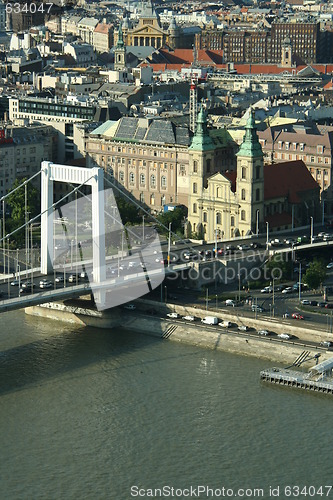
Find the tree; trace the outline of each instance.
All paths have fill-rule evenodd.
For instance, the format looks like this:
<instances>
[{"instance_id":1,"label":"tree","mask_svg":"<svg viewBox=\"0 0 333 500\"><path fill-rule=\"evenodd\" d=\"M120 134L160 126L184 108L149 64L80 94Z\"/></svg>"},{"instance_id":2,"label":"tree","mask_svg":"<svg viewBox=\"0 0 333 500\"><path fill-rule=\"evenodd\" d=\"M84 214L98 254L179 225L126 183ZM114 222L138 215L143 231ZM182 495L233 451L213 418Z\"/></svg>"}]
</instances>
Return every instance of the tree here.
<instances>
[{"instance_id":1,"label":"tree","mask_svg":"<svg viewBox=\"0 0 333 500\"><path fill-rule=\"evenodd\" d=\"M157 217L158 221L164 225L167 229L163 228L164 227L160 228L160 232L165 233L169 232L168 231L169 225L171 221L171 226L172 232L176 233L177 232L182 232L183 228L182 226L184 218L184 213L182 209L180 208L176 208L172 211L170 211L164 212Z\"/></svg>"},{"instance_id":2,"label":"tree","mask_svg":"<svg viewBox=\"0 0 333 500\"><path fill-rule=\"evenodd\" d=\"M265 265L266 269L266 276L269 276L270 278L289 279L291 274L292 266L292 262L285 260L283 254L277 254L270 259Z\"/></svg>"},{"instance_id":3,"label":"tree","mask_svg":"<svg viewBox=\"0 0 333 500\"><path fill-rule=\"evenodd\" d=\"M120 215L123 225L128 224L137 224L141 222L142 222L142 217L139 212L137 207L134 204L127 201L122 197L116 197L116 201Z\"/></svg>"},{"instance_id":4,"label":"tree","mask_svg":"<svg viewBox=\"0 0 333 500\"><path fill-rule=\"evenodd\" d=\"M314 260L309 266L305 274L304 279L305 283L312 289L316 289L324 283L327 274L325 265L322 261Z\"/></svg>"},{"instance_id":5,"label":"tree","mask_svg":"<svg viewBox=\"0 0 333 500\"><path fill-rule=\"evenodd\" d=\"M11 216L6 226L10 233L25 223L25 186L22 186L7 197L7 202L11 209ZM38 191L31 183L27 183L27 204L26 208L28 213L27 217L30 219L35 216L40 212L40 196ZM18 245L24 241L24 229L14 234L12 238ZM13 190L21 185L27 178L22 179L16 179L11 188Z\"/></svg>"}]
</instances>

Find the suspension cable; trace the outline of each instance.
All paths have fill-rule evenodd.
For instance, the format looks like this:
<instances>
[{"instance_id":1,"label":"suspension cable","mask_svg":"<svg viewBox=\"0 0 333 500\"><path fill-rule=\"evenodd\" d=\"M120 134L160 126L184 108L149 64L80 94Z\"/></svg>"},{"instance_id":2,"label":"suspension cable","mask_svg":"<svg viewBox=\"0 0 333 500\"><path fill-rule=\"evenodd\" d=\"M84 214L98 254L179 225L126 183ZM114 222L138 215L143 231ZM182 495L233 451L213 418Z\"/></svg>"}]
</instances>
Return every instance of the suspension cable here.
<instances>
[{"instance_id":1,"label":"suspension cable","mask_svg":"<svg viewBox=\"0 0 333 500\"><path fill-rule=\"evenodd\" d=\"M32 223L42 215L48 211L49 210L56 207L59 204L84 185L91 179L95 177L93 174L92 176L75 188L70 192L62 197L61 199L54 203L49 207L42 212L25 223L10 233L6 235L0 239L0 243L5 240L7 239L8 240L11 236L19 231L28 225Z\"/></svg>"},{"instance_id":2,"label":"suspension cable","mask_svg":"<svg viewBox=\"0 0 333 500\"><path fill-rule=\"evenodd\" d=\"M15 192L19 189L26 185L43 171L41 169L40 171L34 174L33 176L26 180L14 189L5 195L0 198L0 202L4 201L6 198Z\"/></svg>"}]
</instances>

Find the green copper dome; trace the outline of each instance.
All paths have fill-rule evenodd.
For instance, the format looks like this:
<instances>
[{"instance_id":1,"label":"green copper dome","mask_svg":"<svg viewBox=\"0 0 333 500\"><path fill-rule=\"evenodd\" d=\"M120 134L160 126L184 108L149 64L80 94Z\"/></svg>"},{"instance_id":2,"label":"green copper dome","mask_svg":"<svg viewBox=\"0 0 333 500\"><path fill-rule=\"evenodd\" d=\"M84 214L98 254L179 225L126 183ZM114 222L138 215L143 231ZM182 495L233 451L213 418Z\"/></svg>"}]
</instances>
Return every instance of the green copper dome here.
<instances>
[{"instance_id":1,"label":"green copper dome","mask_svg":"<svg viewBox=\"0 0 333 500\"><path fill-rule=\"evenodd\" d=\"M263 153L262 148L259 142L258 136L256 131L255 120L255 114L253 110L251 110L250 115L247 121L245 128L245 133L243 141L237 154L237 156L254 157L263 157Z\"/></svg>"},{"instance_id":2,"label":"green copper dome","mask_svg":"<svg viewBox=\"0 0 333 500\"><path fill-rule=\"evenodd\" d=\"M123 34L122 29L122 25L120 22L118 33L118 37L117 48L122 48L124 47Z\"/></svg>"},{"instance_id":3,"label":"green copper dome","mask_svg":"<svg viewBox=\"0 0 333 500\"><path fill-rule=\"evenodd\" d=\"M197 118L196 130L192 140L192 142L188 149L192 150L203 151L208 150L215 149L214 143L209 134L207 127L207 116L202 105Z\"/></svg>"}]
</instances>

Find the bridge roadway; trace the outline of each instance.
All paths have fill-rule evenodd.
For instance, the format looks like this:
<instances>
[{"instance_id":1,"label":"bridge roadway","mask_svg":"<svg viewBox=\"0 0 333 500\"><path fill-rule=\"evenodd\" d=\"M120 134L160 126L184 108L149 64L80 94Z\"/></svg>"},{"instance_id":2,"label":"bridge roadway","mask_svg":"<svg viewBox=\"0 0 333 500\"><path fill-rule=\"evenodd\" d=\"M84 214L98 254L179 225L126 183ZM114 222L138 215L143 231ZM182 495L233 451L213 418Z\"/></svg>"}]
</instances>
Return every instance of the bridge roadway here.
<instances>
[{"instance_id":1,"label":"bridge roadway","mask_svg":"<svg viewBox=\"0 0 333 500\"><path fill-rule=\"evenodd\" d=\"M165 273L166 276L173 273L188 269L192 266L190 262L180 264L176 264L169 267L155 269L147 273L143 271L139 273L126 274L125 276L108 279L101 283L91 283L88 281L74 285L58 286L54 289L33 291L31 294L22 294L19 296L0 301L0 313L23 308L44 303L74 298L91 293L98 290L103 291L111 291L120 287L128 286L132 286L144 279L146 284L146 276L153 278L159 277ZM48 279L48 277L42 277ZM39 280L40 278L35 277Z\"/></svg>"}]
</instances>

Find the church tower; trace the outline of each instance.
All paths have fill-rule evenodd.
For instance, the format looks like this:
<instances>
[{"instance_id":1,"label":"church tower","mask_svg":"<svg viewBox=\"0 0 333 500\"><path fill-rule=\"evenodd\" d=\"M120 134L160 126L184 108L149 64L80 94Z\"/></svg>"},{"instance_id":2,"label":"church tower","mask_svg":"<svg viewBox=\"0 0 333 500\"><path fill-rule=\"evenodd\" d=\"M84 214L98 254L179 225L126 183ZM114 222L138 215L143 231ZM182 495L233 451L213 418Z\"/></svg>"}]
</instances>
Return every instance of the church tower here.
<instances>
[{"instance_id":1,"label":"church tower","mask_svg":"<svg viewBox=\"0 0 333 500\"><path fill-rule=\"evenodd\" d=\"M202 105L197 117L196 130L191 143L188 149L189 153L189 172L190 176L189 195L189 219L191 223L191 230L203 236L205 231L209 224L214 222L209 220L204 220L201 200L203 194L203 190L207 183L207 177L211 176L214 171L214 165L215 145L209 134L207 127L207 115Z\"/></svg>"},{"instance_id":2,"label":"church tower","mask_svg":"<svg viewBox=\"0 0 333 500\"><path fill-rule=\"evenodd\" d=\"M292 66L292 45L291 41L289 37L287 37L282 41L281 46L281 66L291 68Z\"/></svg>"},{"instance_id":3,"label":"church tower","mask_svg":"<svg viewBox=\"0 0 333 500\"><path fill-rule=\"evenodd\" d=\"M251 233L256 234L257 230L264 219L264 169L263 154L256 130L255 121L255 114L252 109L245 127L245 135L243 141L237 154L237 182L236 187L239 206L239 212L238 225L241 237Z\"/></svg>"},{"instance_id":4,"label":"church tower","mask_svg":"<svg viewBox=\"0 0 333 500\"><path fill-rule=\"evenodd\" d=\"M114 70L119 71L123 71L126 67L126 48L123 39L122 24L120 24L118 34L118 39L116 47L114 51Z\"/></svg>"}]
</instances>

